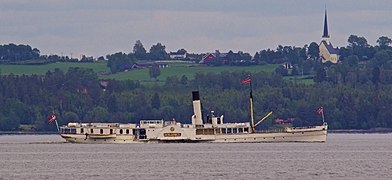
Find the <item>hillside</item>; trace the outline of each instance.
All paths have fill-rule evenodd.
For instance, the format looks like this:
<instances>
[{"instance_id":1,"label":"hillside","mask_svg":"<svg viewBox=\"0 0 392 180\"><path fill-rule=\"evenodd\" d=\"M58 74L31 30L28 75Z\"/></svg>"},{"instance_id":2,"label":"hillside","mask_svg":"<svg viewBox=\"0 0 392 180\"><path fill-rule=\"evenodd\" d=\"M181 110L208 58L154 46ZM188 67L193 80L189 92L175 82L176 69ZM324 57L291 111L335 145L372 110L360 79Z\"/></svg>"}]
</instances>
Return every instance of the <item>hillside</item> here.
<instances>
[{"instance_id":1,"label":"hillside","mask_svg":"<svg viewBox=\"0 0 392 180\"><path fill-rule=\"evenodd\" d=\"M114 74L106 75L109 71L106 62L80 63L63 62L61 63L54 63L42 65L0 65L0 73L3 75L11 74L20 75L24 74L28 75L33 74L43 75L49 71L53 71L57 68L61 69L63 72L67 72L70 67L92 68L94 72L98 73L100 79L132 80L138 80L143 82L150 81L156 81L151 79L148 72L148 69L138 69L125 72L121 72ZM248 66L220 66L216 67L208 66L199 66L198 64L178 63L170 63L168 68L160 69L161 73L156 80L161 81L165 81L167 77L176 76L179 78L184 75L189 79L193 79L195 73L210 73L233 72L238 71L261 72L273 72L278 65L270 64L266 65Z\"/></svg>"}]
</instances>

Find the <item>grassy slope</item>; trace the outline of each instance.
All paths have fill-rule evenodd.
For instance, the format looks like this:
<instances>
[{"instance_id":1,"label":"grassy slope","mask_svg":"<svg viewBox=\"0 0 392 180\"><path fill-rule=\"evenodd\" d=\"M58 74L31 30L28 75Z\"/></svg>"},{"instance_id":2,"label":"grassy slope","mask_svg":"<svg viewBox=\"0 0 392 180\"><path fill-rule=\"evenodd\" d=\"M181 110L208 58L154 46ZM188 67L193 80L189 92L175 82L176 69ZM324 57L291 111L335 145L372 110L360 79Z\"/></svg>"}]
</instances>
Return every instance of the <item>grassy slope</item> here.
<instances>
[{"instance_id":1,"label":"grassy slope","mask_svg":"<svg viewBox=\"0 0 392 180\"><path fill-rule=\"evenodd\" d=\"M278 65L271 65L271 64L260 66L231 66L209 67L189 64L173 63L168 66L170 67L161 70L161 74L158 78L158 81L162 82L166 80L166 78L172 76L176 76L179 78L183 75L187 76L189 79L193 79L195 73L201 72L206 73L212 72L213 73L219 73L225 71L243 71L258 72L262 71L267 72L273 72ZM62 70L66 73L69 67L75 67L92 68L96 72L108 72L109 70L106 65L106 62L100 62L98 63L55 63L43 65L0 65L0 72L2 75L11 73L16 74L44 74L49 70L53 71L56 67ZM111 75L107 75L105 76L101 75L100 78L104 79L131 80L139 80L148 83L153 81L149 75L148 69L139 69L126 72L122 72ZM297 81L297 83L312 84L314 80L308 79L302 79L300 76L296 78L292 77L284 77L288 80Z\"/></svg>"},{"instance_id":2,"label":"grassy slope","mask_svg":"<svg viewBox=\"0 0 392 180\"><path fill-rule=\"evenodd\" d=\"M168 68L161 69L161 75L157 79L160 81L165 81L167 77L173 76L177 76L179 79L183 75L187 76L189 80L192 79L194 74L199 72L208 73L208 72L219 73L225 71L242 71L259 72L261 71L270 72L274 71L277 65L252 66L246 66L242 67L238 66L227 66L213 67L197 66L193 66L189 64L170 64ZM148 69L140 69L138 70L134 70L126 72L123 72L107 76L103 76L100 78L111 78L121 80L125 80L129 79L132 80L151 81L149 74Z\"/></svg>"},{"instance_id":3,"label":"grassy slope","mask_svg":"<svg viewBox=\"0 0 392 180\"><path fill-rule=\"evenodd\" d=\"M71 67L79 67L90 68L94 69L95 72L104 72L108 71L108 68L106 67L106 63L50 63L52 64L40 65L0 65L0 70L1 74L11 74L9 73L18 74L44 74L49 70L53 71L56 67L57 68L61 69L64 73L67 72L68 68Z\"/></svg>"}]
</instances>

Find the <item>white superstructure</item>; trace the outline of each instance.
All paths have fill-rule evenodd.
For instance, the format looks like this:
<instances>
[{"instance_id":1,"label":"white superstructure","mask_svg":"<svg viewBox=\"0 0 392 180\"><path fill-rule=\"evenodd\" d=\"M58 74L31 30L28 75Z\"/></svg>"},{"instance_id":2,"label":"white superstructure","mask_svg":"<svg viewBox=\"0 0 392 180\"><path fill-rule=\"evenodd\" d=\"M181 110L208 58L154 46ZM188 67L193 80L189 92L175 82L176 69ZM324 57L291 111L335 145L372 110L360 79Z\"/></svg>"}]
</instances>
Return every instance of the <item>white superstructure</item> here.
<instances>
[{"instance_id":1,"label":"white superstructure","mask_svg":"<svg viewBox=\"0 0 392 180\"><path fill-rule=\"evenodd\" d=\"M62 126L60 129L61 136L70 142L81 143L132 143L155 142L326 142L328 124L325 123L319 126L301 127L287 127L283 129L264 131L259 131L253 132L252 127L250 122L242 123L223 123L223 116L215 116L212 110L207 121L203 122L199 92L193 92L193 93L193 102L194 114L192 117L192 124L183 124L173 120L169 121L159 120L141 120L139 124L100 123L70 123L66 126Z\"/></svg>"}]
</instances>

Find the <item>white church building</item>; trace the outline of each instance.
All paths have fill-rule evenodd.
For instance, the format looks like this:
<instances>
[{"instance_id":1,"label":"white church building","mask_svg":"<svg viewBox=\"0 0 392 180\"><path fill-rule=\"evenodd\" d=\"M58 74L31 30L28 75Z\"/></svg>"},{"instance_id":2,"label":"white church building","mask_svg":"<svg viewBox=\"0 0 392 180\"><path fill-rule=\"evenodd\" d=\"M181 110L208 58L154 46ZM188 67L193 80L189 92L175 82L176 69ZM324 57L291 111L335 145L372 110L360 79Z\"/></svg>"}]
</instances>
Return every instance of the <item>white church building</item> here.
<instances>
[{"instance_id":1,"label":"white church building","mask_svg":"<svg viewBox=\"0 0 392 180\"><path fill-rule=\"evenodd\" d=\"M323 64L324 63L329 62L334 63L338 63L339 57L339 50L338 48L334 48L330 40L331 39L329 34L328 31L327 12L325 9L324 27L323 36L322 35L322 40L319 46L320 58Z\"/></svg>"}]
</instances>

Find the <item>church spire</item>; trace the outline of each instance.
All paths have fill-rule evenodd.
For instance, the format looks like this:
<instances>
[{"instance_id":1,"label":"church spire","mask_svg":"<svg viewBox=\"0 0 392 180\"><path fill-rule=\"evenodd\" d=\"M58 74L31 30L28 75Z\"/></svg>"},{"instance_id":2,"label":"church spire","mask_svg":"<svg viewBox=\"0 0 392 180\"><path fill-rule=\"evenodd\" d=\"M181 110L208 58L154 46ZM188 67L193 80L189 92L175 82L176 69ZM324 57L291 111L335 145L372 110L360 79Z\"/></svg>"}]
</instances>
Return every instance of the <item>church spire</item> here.
<instances>
[{"instance_id":1,"label":"church spire","mask_svg":"<svg viewBox=\"0 0 392 180\"><path fill-rule=\"evenodd\" d=\"M327 11L325 7L325 11L324 26L324 30L322 38L329 38L330 37L328 33L328 29L327 16Z\"/></svg>"}]
</instances>

